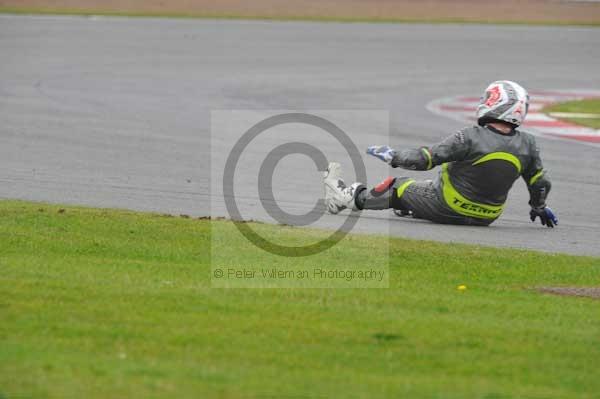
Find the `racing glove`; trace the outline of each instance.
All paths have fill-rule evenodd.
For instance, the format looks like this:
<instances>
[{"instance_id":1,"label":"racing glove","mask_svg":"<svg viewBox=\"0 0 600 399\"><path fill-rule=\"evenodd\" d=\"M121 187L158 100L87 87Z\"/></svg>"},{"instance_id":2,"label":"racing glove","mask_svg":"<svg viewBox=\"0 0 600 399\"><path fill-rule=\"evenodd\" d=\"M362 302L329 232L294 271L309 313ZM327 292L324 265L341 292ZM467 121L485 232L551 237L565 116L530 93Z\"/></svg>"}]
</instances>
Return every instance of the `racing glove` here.
<instances>
[{"instance_id":1,"label":"racing glove","mask_svg":"<svg viewBox=\"0 0 600 399\"><path fill-rule=\"evenodd\" d=\"M396 151L388 146L386 144L382 146L371 146L367 148L367 154L374 156L389 164L390 164L396 155Z\"/></svg>"},{"instance_id":2,"label":"racing glove","mask_svg":"<svg viewBox=\"0 0 600 399\"><path fill-rule=\"evenodd\" d=\"M539 208L531 208L530 214L530 218L533 223L538 216L539 216L541 224L553 229L554 225L558 225L558 220L552 210L548 207L544 206Z\"/></svg>"}]
</instances>

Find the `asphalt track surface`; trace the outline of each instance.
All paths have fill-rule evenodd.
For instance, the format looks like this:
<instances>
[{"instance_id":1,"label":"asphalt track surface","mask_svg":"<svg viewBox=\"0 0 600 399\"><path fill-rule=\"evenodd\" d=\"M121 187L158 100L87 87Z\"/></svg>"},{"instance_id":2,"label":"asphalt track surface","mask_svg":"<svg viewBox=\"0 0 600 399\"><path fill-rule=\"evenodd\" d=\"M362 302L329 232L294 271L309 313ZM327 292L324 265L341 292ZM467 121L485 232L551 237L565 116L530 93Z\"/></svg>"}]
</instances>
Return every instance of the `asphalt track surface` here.
<instances>
[{"instance_id":1,"label":"asphalt track surface","mask_svg":"<svg viewBox=\"0 0 600 399\"><path fill-rule=\"evenodd\" d=\"M366 145L388 142L396 148L432 144L461 127L461 123L431 114L425 107L433 99L455 95L478 95L489 81L507 77L533 89L600 89L600 29L575 27L550 27L235 21L85 17L14 16L0 15L0 197L193 215L225 215L219 174L228 150L244 129L216 129L211 145L211 110L382 110L389 113L389 137L384 123L373 122L374 134L368 126L368 113L347 130L361 151ZM522 182L516 182L503 217L489 228L441 226L417 220L396 218L387 211L362 213L354 230L415 238L514 247L600 256L600 148L577 143L539 138L543 156L555 185L549 201L560 217L560 227L550 230L529 222L526 189ZM280 207L291 213L306 213L322 195L317 169L308 157L293 155L281 160L272 187ZM262 208L250 166L261 161L270 150L267 141L247 154L235 190L245 218L269 221ZM369 184L389 174L384 165L365 157ZM325 216L314 226L333 227L346 216ZM430 178L437 172L418 173L393 170L393 174ZM343 158L343 149L324 146L329 156ZM312 139L314 132L305 133L296 125L294 134Z\"/></svg>"}]
</instances>

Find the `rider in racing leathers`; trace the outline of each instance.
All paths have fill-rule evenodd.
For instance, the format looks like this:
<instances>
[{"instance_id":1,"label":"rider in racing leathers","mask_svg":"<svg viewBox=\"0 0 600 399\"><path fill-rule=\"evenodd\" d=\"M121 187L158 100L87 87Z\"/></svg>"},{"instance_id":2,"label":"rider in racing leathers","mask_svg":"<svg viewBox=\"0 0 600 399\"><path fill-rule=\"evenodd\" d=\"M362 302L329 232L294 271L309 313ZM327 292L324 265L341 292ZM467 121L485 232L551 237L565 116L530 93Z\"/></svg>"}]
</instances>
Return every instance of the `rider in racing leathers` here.
<instances>
[{"instance_id":1,"label":"rider in racing leathers","mask_svg":"<svg viewBox=\"0 0 600 399\"><path fill-rule=\"evenodd\" d=\"M412 179L389 177L369 191L361 182L346 186L341 177L341 166L337 163L330 163L324 177L326 204L329 212L335 214L346 208L355 210L370 209L379 210L393 208L398 215L409 215L439 223L488 226L501 215L510 189L520 175L525 180L530 194L530 218L533 222L538 216L543 226L554 227L559 221L545 202L552 185L543 167L534 137L517 129L527 114L529 103L528 93L522 86L510 81L496 81L488 86L477 109L478 126L464 128L436 145L405 150L398 152L386 146L373 146L368 148L367 153L377 157L394 167L416 170L428 170L441 164L441 171L436 180L416 181Z\"/></svg>"}]
</instances>

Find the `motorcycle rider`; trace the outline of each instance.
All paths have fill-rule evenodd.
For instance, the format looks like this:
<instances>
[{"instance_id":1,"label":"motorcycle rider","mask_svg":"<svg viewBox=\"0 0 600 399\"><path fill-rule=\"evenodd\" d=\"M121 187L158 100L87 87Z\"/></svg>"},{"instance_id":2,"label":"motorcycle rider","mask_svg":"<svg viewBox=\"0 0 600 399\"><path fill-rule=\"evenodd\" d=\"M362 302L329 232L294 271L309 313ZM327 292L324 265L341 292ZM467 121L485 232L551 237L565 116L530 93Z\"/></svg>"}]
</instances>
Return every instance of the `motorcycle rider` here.
<instances>
[{"instance_id":1,"label":"motorcycle rider","mask_svg":"<svg viewBox=\"0 0 600 399\"><path fill-rule=\"evenodd\" d=\"M441 171L436 179L419 181L405 177L389 177L370 190L359 182L347 187L341 177L341 165L332 161L324 174L325 200L329 212L335 214L346 208L354 210L371 209L379 210L393 208L398 215L409 215L438 223L487 226L496 220L502 213L508 193L514 183L520 176L524 179L529 191L530 218L533 222L539 216L542 225L553 228L559 222L550 208L546 206L546 200L551 188L551 183L543 166L535 139L532 135L518 130L528 112L529 96L524 88L512 81L495 81L486 88L476 112L478 125L464 128L435 145L397 151L387 146L370 146L366 152L393 166L413 170L429 170L441 164Z\"/></svg>"}]
</instances>

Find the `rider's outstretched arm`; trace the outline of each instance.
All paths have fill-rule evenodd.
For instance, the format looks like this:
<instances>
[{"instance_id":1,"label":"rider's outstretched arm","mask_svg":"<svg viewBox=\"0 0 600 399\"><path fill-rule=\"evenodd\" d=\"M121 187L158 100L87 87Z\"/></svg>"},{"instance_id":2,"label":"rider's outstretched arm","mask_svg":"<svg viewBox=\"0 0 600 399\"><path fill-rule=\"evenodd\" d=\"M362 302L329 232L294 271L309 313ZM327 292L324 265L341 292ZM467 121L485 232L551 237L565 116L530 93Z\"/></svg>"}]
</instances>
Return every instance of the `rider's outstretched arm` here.
<instances>
[{"instance_id":1,"label":"rider's outstretched arm","mask_svg":"<svg viewBox=\"0 0 600 399\"><path fill-rule=\"evenodd\" d=\"M529 204L531 206L530 217L531 221L535 221L538 216L542 224L548 227L553 227L558 224L558 219L552 210L546 206L546 200L550 191L552 186L547 173L544 169L537 145L534 138L530 137L532 141L531 146L531 160L523 172L522 176L527 186L530 195Z\"/></svg>"},{"instance_id":2,"label":"rider's outstretched arm","mask_svg":"<svg viewBox=\"0 0 600 399\"><path fill-rule=\"evenodd\" d=\"M532 176L524 174L523 177L526 182L529 191L530 197L529 204L534 208L540 208L545 206L547 197L550 191L552 186L550 181L545 170L539 168Z\"/></svg>"},{"instance_id":3,"label":"rider's outstretched arm","mask_svg":"<svg viewBox=\"0 0 600 399\"><path fill-rule=\"evenodd\" d=\"M448 162L456 161L464 159L468 154L470 146L470 140L466 131L461 130L438 143L430 147L423 146L419 148L396 151L387 146L372 146L367 149L367 153L377 157L388 163L393 167L399 167L412 170L428 170L438 165Z\"/></svg>"},{"instance_id":4,"label":"rider's outstretched arm","mask_svg":"<svg viewBox=\"0 0 600 399\"><path fill-rule=\"evenodd\" d=\"M528 188L530 196L529 205L534 208L543 208L546 204L546 200L551 188L551 183L546 172L543 167L542 161L539 153L539 149L536 144L534 139L532 136L532 156L531 160L523 172L522 176Z\"/></svg>"}]
</instances>

